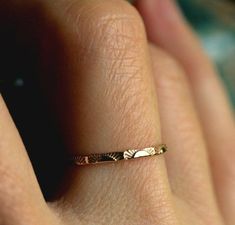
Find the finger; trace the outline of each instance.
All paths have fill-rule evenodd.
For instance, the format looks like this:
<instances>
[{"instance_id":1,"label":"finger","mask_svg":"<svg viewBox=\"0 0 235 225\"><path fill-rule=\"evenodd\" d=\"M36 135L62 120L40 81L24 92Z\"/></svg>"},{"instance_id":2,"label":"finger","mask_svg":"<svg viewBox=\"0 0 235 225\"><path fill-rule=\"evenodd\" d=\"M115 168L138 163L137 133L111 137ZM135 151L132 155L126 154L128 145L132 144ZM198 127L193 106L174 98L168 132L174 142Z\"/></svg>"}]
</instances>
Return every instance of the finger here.
<instances>
[{"instance_id":1,"label":"finger","mask_svg":"<svg viewBox=\"0 0 235 225\"><path fill-rule=\"evenodd\" d=\"M55 89L52 95L57 97L60 101L57 108L59 112L59 119L66 138L67 145L73 153L78 154L100 153L114 151L120 151L131 148L141 148L161 143L159 116L157 110L155 91L152 79L148 47L142 23L135 9L124 1L96 0L94 1L60 1L55 7L59 15L55 13L60 20L61 28L64 32L65 37L63 41L68 50L65 54L68 61L63 61L56 65L70 65L71 70L66 70L62 73L51 72L59 75L50 80L55 80L61 89ZM68 215L74 214L80 223L91 224L177 224L171 199L163 157L149 158L98 166L77 167L72 170L72 181L59 204L64 215L68 208ZM46 55L50 58L50 53ZM67 18L66 22L63 18Z\"/></svg>"},{"instance_id":2,"label":"finger","mask_svg":"<svg viewBox=\"0 0 235 225\"><path fill-rule=\"evenodd\" d=\"M206 148L199 121L194 107L192 98L187 80L182 68L176 61L167 54L151 45L151 49L154 66L154 71L156 87L159 101L159 107L161 119L163 140L172 148L175 150L172 154L166 156L169 179L178 204L178 208L188 208L187 212L184 216L186 221L204 221L205 224L222 224L211 182L206 152ZM193 208L193 213L190 209ZM208 207L211 210L208 212Z\"/></svg>"},{"instance_id":3,"label":"finger","mask_svg":"<svg viewBox=\"0 0 235 225\"><path fill-rule=\"evenodd\" d=\"M235 170L234 165L235 153L234 149L235 143L234 135L235 129L234 117L229 103L223 87L213 67L204 52L198 40L182 17L173 1L168 0L164 1L148 1L144 2L139 0L139 8L144 18L148 32L149 38L177 58L184 68L188 76L195 101L200 117L207 142L215 186L221 208L229 224L235 224L235 218L232 210L235 208L235 197L234 190ZM161 16L161 20L157 19Z\"/></svg>"},{"instance_id":4,"label":"finger","mask_svg":"<svg viewBox=\"0 0 235 225\"><path fill-rule=\"evenodd\" d=\"M55 222L53 217L46 205L42 195L31 165L23 144L9 114L1 96L0 99L0 169L0 224L47 224L50 222Z\"/></svg>"}]
</instances>

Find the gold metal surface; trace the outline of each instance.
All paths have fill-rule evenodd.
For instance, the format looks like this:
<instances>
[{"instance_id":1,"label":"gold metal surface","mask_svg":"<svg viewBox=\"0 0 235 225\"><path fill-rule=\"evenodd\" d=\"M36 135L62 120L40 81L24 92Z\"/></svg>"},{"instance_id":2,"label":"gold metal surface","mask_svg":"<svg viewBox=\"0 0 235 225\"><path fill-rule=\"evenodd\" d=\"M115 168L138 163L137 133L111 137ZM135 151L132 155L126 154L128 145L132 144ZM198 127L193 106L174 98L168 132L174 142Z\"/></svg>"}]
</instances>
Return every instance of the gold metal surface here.
<instances>
[{"instance_id":1,"label":"gold metal surface","mask_svg":"<svg viewBox=\"0 0 235 225\"><path fill-rule=\"evenodd\" d=\"M72 157L72 162L77 165L82 165L97 164L110 162L114 162L122 160L127 160L145 157L160 155L164 153L168 150L166 145L163 144L155 147L149 147L142 149L133 149L127 150L123 152L102 153L101 153L86 155L76 155Z\"/></svg>"}]
</instances>

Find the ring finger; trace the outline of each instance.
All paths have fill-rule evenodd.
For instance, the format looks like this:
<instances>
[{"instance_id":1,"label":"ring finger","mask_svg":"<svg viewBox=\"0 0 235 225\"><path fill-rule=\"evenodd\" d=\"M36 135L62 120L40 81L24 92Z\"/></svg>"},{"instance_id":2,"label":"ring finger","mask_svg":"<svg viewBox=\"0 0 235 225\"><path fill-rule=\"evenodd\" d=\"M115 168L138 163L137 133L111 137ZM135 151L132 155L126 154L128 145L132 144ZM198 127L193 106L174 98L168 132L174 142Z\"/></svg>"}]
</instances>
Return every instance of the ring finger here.
<instances>
[{"instance_id":1,"label":"ring finger","mask_svg":"<svg viewBox=\"0 0 235 225\"><path fill-rule=\"evenodd\" d=\"M59 120L65 136L68 148L75 154L82 154L99 153L123 150L131 148L142 148L160 144L161 142L160 126L156 94L153 80L148 46L142 21L134 8L124 1L94 0L90 1L59 1L51 7L51 12L60 22L64 38L63 43L68 50L63 53L63 58L57 53L56 65L72 65L63 71L50 71L57 76L49 79L59 81L53 91L50 87L51 95L57 97L52 99L58 103L55 107L59 113ZM62 213L66 221L75 217L80 224L90 224L177 224L167 178L164 158L161 156L127 162L78 168L73 168L71 172L71 181L58 204L63 209ZM51 52L47 50L47 62L55 54L52 47Z\"/></svg>"}]
</instances>

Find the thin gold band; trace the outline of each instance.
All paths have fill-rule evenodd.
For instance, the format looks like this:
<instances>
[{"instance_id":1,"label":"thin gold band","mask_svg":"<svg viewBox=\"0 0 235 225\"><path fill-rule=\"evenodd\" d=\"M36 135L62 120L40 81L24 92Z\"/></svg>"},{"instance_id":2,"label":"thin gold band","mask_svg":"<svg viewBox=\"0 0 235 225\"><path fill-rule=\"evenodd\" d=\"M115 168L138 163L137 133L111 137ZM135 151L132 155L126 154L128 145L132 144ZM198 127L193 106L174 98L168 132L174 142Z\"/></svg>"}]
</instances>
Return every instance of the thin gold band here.
<instances>
[{"instance_id":1,"label":"thin gold band","mask_svg":"<svg viewBox=\"0 0 235 225\"><path fill-rule=\"evenodd\" d=\"M114 162L122 160L127 160L134 159L142 157L146 157L160 155L164 153L168 150L166 145L164 144L157 146L153 147L149 147L142 149L135 149L127 150L123 152L102 153L86 155L76 155L72 157L72 162L77 165L81 166L82 165L97 164L110 162Z\"/></svg>"}]
</instances>

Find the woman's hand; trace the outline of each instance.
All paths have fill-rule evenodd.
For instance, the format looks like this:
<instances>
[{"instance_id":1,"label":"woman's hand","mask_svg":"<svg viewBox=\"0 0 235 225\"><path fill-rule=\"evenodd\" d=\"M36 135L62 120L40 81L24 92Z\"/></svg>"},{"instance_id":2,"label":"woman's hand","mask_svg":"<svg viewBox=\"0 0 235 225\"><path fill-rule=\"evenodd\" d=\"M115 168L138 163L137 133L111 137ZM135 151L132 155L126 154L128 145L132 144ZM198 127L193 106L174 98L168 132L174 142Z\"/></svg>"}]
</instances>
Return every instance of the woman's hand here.
<instances>
[{"instance_id":1,"label":"woman's hand","mask_svg":"<svg viewBox=\"0 0 235 225\"><path fill-rule=\"evenodd\" d=\"M70 153L81 154L99 153L124 150L128 148L142 148L166 142L170 150L166 155L124 162L72 168L62 186L64 190L54 202L46 203L42 195L23 144L2 99L0 105L0 224L7 225L120 225L231 225L235 225L235 163L235 124L233 114L221 83L210 61L203 51L197 39L183 18L172 0L137 0L135 8L123 0L37 0L24 2L43 16L40 31L40 69L43 82L53 106ZM13 8L19 7L18 1L9 1Z\"/></svg>"}]
</instances>

